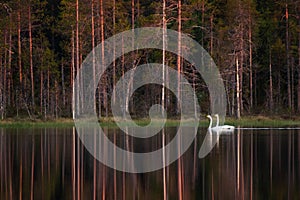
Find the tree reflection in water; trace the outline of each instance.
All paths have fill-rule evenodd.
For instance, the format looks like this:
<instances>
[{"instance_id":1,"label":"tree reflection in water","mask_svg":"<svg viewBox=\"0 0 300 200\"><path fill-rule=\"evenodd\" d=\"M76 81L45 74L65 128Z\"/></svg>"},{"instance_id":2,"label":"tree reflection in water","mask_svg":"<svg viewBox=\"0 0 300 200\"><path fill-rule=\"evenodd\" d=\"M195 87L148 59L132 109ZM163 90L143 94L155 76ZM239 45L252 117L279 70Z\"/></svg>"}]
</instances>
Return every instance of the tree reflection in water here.
<instances>
[{"instance_id":1,"label":"tree reflection in water","mask_svg":"<svg viewBox=\"0 0 300 200\"><path fill-rule=\"evenodd\" d=\"M285 199L293 199L299 197L300 179L300 130L236 130L235 134L220 136L219 144L203 159L196 157L206 135L199 134L195 141L184 155L174 163L162 170L141 174L133 174L117 171L107 167L100 163L91 156L84 147L77 136L75 128L0 128L0 199L130 199L268 199L272 198ZM156 136L145 140L136 139L124 134L118 129L103 129L111 141L123 148L131 151L144 152L156 150L171 141L177 131L177 127L167 127ZM169 152L164 151L163 162L167 159ZM97 151L105 151L105 147L99 147ZM178 146L178 154L182 148Z\"/></svg>"}]
</instances>

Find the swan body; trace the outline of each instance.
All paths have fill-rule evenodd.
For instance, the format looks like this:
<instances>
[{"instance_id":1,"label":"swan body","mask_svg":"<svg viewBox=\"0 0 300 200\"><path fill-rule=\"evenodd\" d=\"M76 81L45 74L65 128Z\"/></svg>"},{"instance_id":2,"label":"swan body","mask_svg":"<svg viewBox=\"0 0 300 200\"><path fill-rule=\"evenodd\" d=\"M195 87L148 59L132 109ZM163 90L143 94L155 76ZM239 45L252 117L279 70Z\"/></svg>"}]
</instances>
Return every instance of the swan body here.
<instances>
[{"instance_id":1,"label":"swan body","mask_svg":"<svg viewBox=\"0 0 300 200\"><path fill-rule=\"evenodd\" d=\"M217 114L215 115L217 119L217 122L216 127L218 127L219 131L222 132L233 132L235 128L234 126L229 125L225 125L219 126L219 115Z\"/></svg>"}]
</instances>

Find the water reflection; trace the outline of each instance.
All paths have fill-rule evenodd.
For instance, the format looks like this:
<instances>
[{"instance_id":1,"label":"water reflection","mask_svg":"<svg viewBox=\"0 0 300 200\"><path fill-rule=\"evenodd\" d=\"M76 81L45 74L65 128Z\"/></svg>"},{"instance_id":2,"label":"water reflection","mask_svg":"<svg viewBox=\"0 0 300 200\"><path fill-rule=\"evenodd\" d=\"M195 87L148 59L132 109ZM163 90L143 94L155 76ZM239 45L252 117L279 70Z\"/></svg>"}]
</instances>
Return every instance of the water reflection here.
<instances>
[{"instance_id":1,"label":"water reflection","mask_svg":"<svg viewBox=\"0 0 300 200\"><path fill-rule=\"evenodd\" d=\"M74 128L16 129L6 129L0 128L0 199L120 199L232 199L294 199L299 198L300 176L300 130L243 130L237 129L233 135L220 135L219 142L204 159L198 159L198 152L206 136L204 128L186 153L170 166L155 172L140 174L133 174L117 171L104 166L93 158L84 147L77 136ZM108 129L104 130L111 141L123 148L132 151L142 152L152 149L158 149L172 140L177 130L175 126L163 130L160 134L144 143L121 133L119 129ZM162 162L166 162L169 152L163 151ZM177 150L179 154L182 150L180 144ZM112 155L114 159L118 159L114 151ZM104 151L103 147L93 151Z\"/></svg>"}]
</instances>

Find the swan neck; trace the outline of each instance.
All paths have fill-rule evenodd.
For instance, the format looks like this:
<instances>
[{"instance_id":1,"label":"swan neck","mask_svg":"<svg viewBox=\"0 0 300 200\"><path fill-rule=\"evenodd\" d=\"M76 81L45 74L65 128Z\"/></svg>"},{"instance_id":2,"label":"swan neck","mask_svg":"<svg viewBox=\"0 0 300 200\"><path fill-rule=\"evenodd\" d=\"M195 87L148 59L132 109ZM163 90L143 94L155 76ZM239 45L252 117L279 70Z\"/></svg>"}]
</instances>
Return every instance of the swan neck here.
<instances>
[{"instance_id":1,"label":"swan neck","mask_svg":"<svg viewBox=\"0 0 300 200\"><path fill-rule=\"evenodd\" d=\"M210 130L212 126L212 117L210 116L207 117L210 119L209 128Z\"/></svg>"}]
</instances>

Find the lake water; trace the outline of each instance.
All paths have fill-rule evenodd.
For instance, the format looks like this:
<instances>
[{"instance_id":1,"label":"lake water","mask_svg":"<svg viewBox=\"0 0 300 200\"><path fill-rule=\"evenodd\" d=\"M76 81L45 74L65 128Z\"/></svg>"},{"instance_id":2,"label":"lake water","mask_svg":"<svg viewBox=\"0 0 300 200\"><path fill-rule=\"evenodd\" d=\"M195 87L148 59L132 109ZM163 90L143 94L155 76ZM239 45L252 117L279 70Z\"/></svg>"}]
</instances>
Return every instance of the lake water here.
<instances>
[{"instance_id":1,"label":"lake water","mask_svg":"<svg viewBox=\"0 0 300 200\"><path fill-rule=\"evenodd\" d=\"M140 174L132 174L114 170L105 166L94 159L84 147L78 138L75 129L76 128L0 128L0 199L118 199L183 199L300 199L300 130L295 129L281 130L235 130L234 134L220 136L219 141L210 153L203 159L198 159L198 153L206 134L206 129L199 129L197 137L188 150L176 161L163 170ZM160 134L145 143L141 139L134 140L125 135L118 129L110 129L106 128L105 131L110 139L123 148L128 148L137 152L159 149L161 145ZM177 127L170 127L165 129L166 141L170 141L176 133Z\"/></svg>"}]
</instances>

